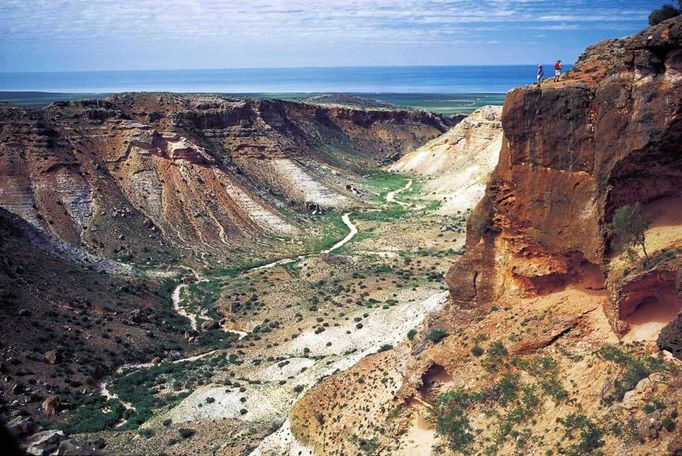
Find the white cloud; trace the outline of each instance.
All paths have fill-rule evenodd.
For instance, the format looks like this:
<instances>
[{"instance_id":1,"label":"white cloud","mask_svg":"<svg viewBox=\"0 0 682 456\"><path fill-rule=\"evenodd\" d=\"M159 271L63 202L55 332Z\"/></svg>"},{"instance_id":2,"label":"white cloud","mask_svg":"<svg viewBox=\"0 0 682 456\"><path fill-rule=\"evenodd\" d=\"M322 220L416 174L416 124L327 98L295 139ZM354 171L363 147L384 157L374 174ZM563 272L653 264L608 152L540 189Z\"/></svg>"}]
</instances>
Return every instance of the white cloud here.
<instances>
[{"instance_id":1,"label":"white cloud","mask_svg":"<svg viewBox=\"0 0 682 456\"><path fill-rule=\"evenodd\" d=\"M160 56L175 48L188 49L235 49L243 54L292 49L315 51L312 47L337 46L366 49L380 44L423 43L427 46L455 44L454 39L479 43L506 40L495 35L514 32L521 36L529 30L553 31L635 29L642 25L649 10L658 5L657 0L483 0L156 0L1 0L0 5L0 28L3 34L0 43L0 64L4 55L30 53L42 47L76 55L82 47L106 53L114 53L123 47L130 53L155 50Z\"/></svg>"}]
</instances>

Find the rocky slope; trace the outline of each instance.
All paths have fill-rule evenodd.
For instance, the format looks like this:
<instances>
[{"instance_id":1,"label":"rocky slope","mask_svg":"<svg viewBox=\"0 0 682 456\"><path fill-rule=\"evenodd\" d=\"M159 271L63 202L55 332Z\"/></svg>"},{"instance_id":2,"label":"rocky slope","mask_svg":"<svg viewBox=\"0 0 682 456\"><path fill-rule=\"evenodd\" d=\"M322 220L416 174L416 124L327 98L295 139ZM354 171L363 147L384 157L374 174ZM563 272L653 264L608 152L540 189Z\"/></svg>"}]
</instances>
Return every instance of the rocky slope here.
<instances>
[{"instance_id":1,"label":"rocky slope","mask_svg":"<svg viewBox=\"0 0 682 456\"><path fill-rule=\"evenodd\" d=\"M499 160L482 199L468 219L466 253L451 268L446 277L451 296L451 305L426 323L401 346L364 359L360 364L321 382L297 403L290 414L291 429L299 444L314 449L315 454L603 454L682 454L679 414L682 395L679 354L680 273L682 154L682 18L673 19L629 38L597 44L584 52L574 70L559 81L516 89L508 95L502 112L503 138ZM639 202L653 221L645 237L651 260L645 263L640 253L631 259L611 241L609 224L616 208Z\"/></svg>"},{"instance_id":2,"label":"rocky slope","mask_svg":"<svg viewBox=\"0 0 682 456\"><path fill-rule=\"evenodd\" d=\"M135 429L161 407L168 407L192 391L171 391L158 401L141 389L131 389L143 403L134 408L102 386L121 365L140 363L148 366L231 347L237 336L221 329L219 320L237 313L241 303L231 301L200 318L211 324L192 332L188 320L173 308L171 290L195 289L202 268L227 275L246 268L244 261L299 254L303 244L319 242L320 226L336 222L320 212L380 204L381 179L366 178L367 170L412 150L445 131L454 119L420 112L323 107L296 102L236 100L210 96L182 96L166 94L127 94L94 101L57 102L41 110L0 105L0 384L0 416L31 415L43 424L59 426L71 433L95 429ZM214 280L212 294L199 304L213 304L223 283ZM327 242L348 229L340 221L341 225ZM267 425L251 435L253 440L267 430ZM184 279L186 288L175 287Z\"/></svg>"},{"instance_id":3,"label":"rocky slope","mask_svg":"<svg viewBox=\"0 0 682 456\"><path fill-rule=\"evenodd\" d=\"M427 177L428 181L423 186L424 190L432 199L442 202L440 214L453 214L473 208L483 196L490 175L497 164L502 140L501 107L493 106L485 106L475 111L445 133L416 150L407 154L388 168L393 171L409 173Z\"/></svg>"},{"instance_id":4,"label":"rocky slope","mask_svg":"<svg viewBox=\"0 0 682 456\"><path fill-rule=\"evenodd\" d=\"M42 110L0 106L0 206L15 213L57 239L95 254L153 266L178 260L183 255L200 258L271 236L288 237L299 234L304 220L294 214L333 208L340 209L362 204L340 173L349 174L412 150L447 129L451 119L421 112L327 108L300 103L271 100L235 100L206 96L146 95L122 95L95 101L57 102Z\"/></svg>"},{"instance_id":5,"label":"rocky slope","mask_svg":"<svg viewBox=\"0 0 682 456\"><path fill-rule=\"evenodd\" d=\"M53 239L15 215L0 208L0 332L2 336L0 350L0 396L3 400L0 404L1 414L36 412L40 411L43 417L51 417L79 402L82 391L96 389L98 382L120 364L187 348L181 333L187 323L175 314L166 296L159 294L159 283L120 274L119 266L109 261L90 256L76 257L64 246L55 246ZM119 274L107 274L113 270Z\"/></svg>"}]
</instances>

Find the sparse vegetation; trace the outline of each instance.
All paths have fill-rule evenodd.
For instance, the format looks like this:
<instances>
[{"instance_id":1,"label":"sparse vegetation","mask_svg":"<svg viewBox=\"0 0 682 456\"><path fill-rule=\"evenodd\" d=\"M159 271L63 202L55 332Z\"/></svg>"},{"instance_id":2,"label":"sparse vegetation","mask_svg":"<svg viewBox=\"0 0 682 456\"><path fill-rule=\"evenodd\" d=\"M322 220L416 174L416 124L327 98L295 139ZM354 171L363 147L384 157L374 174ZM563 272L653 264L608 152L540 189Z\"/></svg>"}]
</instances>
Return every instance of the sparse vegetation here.
<instances>
[{"instance_id":1,"label":"sparse vegetation","mask_svg":"<svg viewBox=\"0 0 682 456\"><path fill-rule=\"evenodd\" d=\"M610 228L617 242L623 247L631 258L635 255L633 249L634 246L640 246L643 252L645 259L645 263L649 263L649 257L646 249L645 234L652 222L651 218L644 214L640 203L630 206L628 205L618 208L614 213Z\"/></svg>"},{"instance_id":2,"label":"sparse vegetation","mask_svg":"<svg viewBox=\"0 0 682 456\"><path fill-rule=\"evenodd\" d=\"M656 25L666 20L677 16L681 14L682 5L682 1L678 2L680 9L669 3L665 4L661 7L652 11L648 18L649 25Z\"/></svg>"},{"instance_id":3,"label":"sparse vegetation","mask_svg":"<svg viewBox=\"0 0 682 456\"><path fill-rule=\"evenodd\" d=\"M450 334L446 331L438 328L435 328L430 331L428 335L428 339L433 343L437 343L449 335Z\"/></svg>"}]
</instances>

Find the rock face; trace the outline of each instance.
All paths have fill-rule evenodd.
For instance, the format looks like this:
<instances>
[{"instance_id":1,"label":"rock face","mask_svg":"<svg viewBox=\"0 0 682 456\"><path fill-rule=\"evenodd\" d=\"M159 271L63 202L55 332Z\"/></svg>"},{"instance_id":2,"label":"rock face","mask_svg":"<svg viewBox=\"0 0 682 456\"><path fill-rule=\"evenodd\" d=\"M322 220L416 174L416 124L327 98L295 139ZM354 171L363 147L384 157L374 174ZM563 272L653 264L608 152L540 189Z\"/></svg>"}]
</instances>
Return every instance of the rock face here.
<instances>
[{"instance_id":1,"label":"rock face","mask_svg":"<svg viewBox=\"0 0 682 456\"><path fill-rule=\"evenodd\" d=\"M423 186L426 194L436 200L445 201L438 211L442 214L451 214L473 208L483 195L488 179L498 161L502 141L501 106L485 106L475 111L445 133L416 150L405 155L388 169L393 171L410 173L430 178Z\"/></svg>"},{"instance_id":2,"label":"rock face","mask_svg":"<svg viewBox=\"0 0 682 456\"><path fill-rule=\"evenodd\" d=\"M675 320L669 323L659 334L657 341L659 348L669 351L674 356L679 359L682 359L682 313Z\"/></svg>"},{"instance_id":3,"label":"rock face","mask_svg":"<svg viewBox=\"0 0 682 456\"><path fill-rule=\"evenodd\" d=\"M611 250L607 226L616 208L638 202L645 204L666 197L679 197L682 179L682 18L676 18L627 39L603 43L588 49L580 58L574 69L560 82L516 89L508 95L502 113L504 134L499 162L492 176L484 197L468 220L467 253L448 273L447 280L454 302L464 308L492 302L504 292L526 295L540 294L562 287L587 271L601 270L604 275L609 275L609 261L616 252ZM646 293L624 307L615 298L606 310L614 328L623 329L618 323L637 308ZM667 285L674 285L674 272L656 274Z\"/></svg>"},{"instance_id":4,"label":"rock face","mask_svg":"<svg viewBox=\"0 0 682 456\"><path fill-rule=\"evenodd\" d=\"M337 169L352 173L369 161L379 163L410 151L446 130L454 119L422 112L357 109L319 106L273 100L241 100L207 96L123 95L97 101L57 102L42 110L0 106L0 206L18 215L56 239L84 251L111 258L164 257L171 252L214 251L242 244L259 235L292 235L300 232L295 220L285 219L280 210L285 204L304 212L306 204L321 208L341 208L357 204L357 196L345 190L332 171Z\"/></svg>"},{"instance_id":5,"label":"rock face","mask_svg":"<svg viewBox=\"0 0 682 456\"><path fill-rule=\"evenodd\" d=\"M35 456L45 456L50 454L58 448L61 442L67 440L66 435L61 431L56 431L50 430L48 431L44 431L34 434L27 443L26 448L26 453Z\"/></svg>"}]
</instances>

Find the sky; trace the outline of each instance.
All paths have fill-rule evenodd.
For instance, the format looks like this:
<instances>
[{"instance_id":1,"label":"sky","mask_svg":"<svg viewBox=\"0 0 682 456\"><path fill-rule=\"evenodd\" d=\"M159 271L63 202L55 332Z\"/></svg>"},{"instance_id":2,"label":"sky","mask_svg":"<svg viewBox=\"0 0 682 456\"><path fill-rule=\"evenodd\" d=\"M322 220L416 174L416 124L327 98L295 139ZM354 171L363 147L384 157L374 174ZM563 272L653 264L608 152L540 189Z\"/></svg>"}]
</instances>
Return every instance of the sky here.
<instances>
[{"instance_id":1,"label":"sky","mask_svg":"<svg viewBox=\"0 0 682 456\"><path fill-rule=\"evenodd\" d=\"M665 2L645 0L254 0L0 0L0 72L33 71L121 70L349 66L520 64L555 61L574 62L586 46L602 39L632 34L645 27L649 12Z\"/></svg>"}]
</instances>

